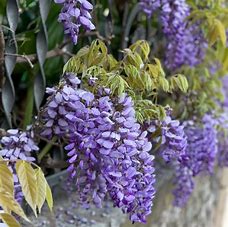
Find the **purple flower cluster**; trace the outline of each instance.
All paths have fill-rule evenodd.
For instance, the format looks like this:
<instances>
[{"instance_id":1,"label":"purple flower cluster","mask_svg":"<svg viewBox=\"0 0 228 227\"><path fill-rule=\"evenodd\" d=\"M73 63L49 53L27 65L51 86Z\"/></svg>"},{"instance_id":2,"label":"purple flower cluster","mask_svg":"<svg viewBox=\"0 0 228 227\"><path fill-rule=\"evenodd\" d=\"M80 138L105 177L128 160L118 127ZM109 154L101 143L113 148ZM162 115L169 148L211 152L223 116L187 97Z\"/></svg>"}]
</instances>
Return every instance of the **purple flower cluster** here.
<instances>
[{"instance_id":1,"label":"purple flower cluster","mask_svg":"<svg viewBox=\"0 0 228 227\"><path fill-rule=\"evenodd\" d=\"M32 131L20 131L16 129L11 129L7 131L7 135L3 136L0 140L0 144L2 148L0 151L0 156L1 156L6 160L15 161L18 159L24 160L30 162L34 161L36 159L30 156L33 151L38 151L39 149L35 143L33 139L34 136Z\"/></svg>"},{"instance_id":2,"label":"purple flower cluster","mask_svg":"<svg viewBox=\"0 0 228 227\"><path fill-rule=\"evenodd\" d=\"M150 17L155 10L159 9L160 18L163 28L163 32L167 39L166 56L166 64L167 68L171 70L175 70L179 68L184 65L194 66L200 63L204 55L204 51L207 46L202 33L199 26L196 24L189 26L186 19L190 14L190 8L185 0L141 0L140 4L144 12Z\"/></svg>"},{"instance_id":3,"label":"purple flower cluster","mask_svg":"<svg viewBox=\"0 0 228 227\"><path fill-rule=\"evenodd\" d=\"M176 187L174 190L174 204L181 207L185 205L193 190L194 186L193 177L202 173L212 173L215 163L218 150L217 131L215 127L218 122L210 115L205 115L202 120L202 124L197 124L197 122L188 120L190 121L185 122L185 132L187 136L188 144L187 143L186 153L179 162L175 163L176 165L176 178L174 181Z\"/></svg>"},{"instance_id":4,"label":"purple flower cluster","mask_svg":"<svg viewBox=\"0 0 228 227\"><path fill-rule=\"evenodd\" d=\"M153 161L154 157L148 153L151 149L152 145L147 138L147 132L142 132L140 126L136 121L134 107L132 100L126 95L116 98L111 97L109 89L100 89L95 95L78 87L80 80L72 74L67 74L59 88L49 89L50 97L47 105L43 111L44 116L42 120L45 125L42 135L49 137L55 135L66 138L69 142L65 148L67 153L69 165L68 170L72 179L76 179L76 186L81 198L81 203L87 208L92 201L97 207L101 207L103 200L107 194L112 200L114 205L122 209L124 213L129 213L131 222L145 222L147 214L151 213L152 202L155 192L154 186L155 180Z\"/></svg>"},{"instance_id":5,"label":"purple flower cluster","mask_svg":"<svg viewBox=\"0 0 228 227\"><path fill-rule=\"evenodd\" d=\"M151 17L154 12L161 6L161 0L140 0L139 4L144 12L148 17Z\"/></svg>"},{"instance_id":6,"label":"purple flower cluster","mask_svg":"<svg viewBox=\"0 0 228 227\"><path fill-rule=\"evenodd\" d=\"M190 8L184 0L162 0L161 19L163 27L163 31L167 38L166 61L167 66L170 70L174 70L184 65L194 66L200 63L203 58L204 54L204 50L207 46L202 33L200 30L199 26L195 24L190 26L187 23L186 18L190 13Z\"/></svg>"},{"instance_id":7,"label":"purple flower cluster","mask_svg":"<svg viewBox=\"0 0 228 227\"><path fill-rule=\"evenodd\" d=\"M227 75L223 77L222 82L223 84L222 91L224 98L223 106L227 108L228 108L228 75Z\"/></svg>"},{"instance_id":8,"label":"purple flower cluster","mask_svg":"<svg viewBox=\"0 0 228 227\"><path fill-rule=\"evenodd\" d=\"M161 140L161 145L160 150L159 148L162 158L167 162L169 162L175 160L179 160L181 159L183 155L185 155L187 143L187 138L185 134L183 124L182 126L178 120L172 120L170 116L169 115L162 121L160 121L156 120L149 123L148 131L153 134L158 128L161 130L160 135L161 133L161 137L155 139L157 140Z\"/></svg>"},{"instance_id":9,"label":"purple flower cluster","mask_svg":"<svg viewBox=\"0 0 228 227\"><path fill-rule=\"evenodd\" d=\"M15 198L18 202L22 202L23 196L19 182L17 176L15 172L15 165L14 161L19 160L17 159L24 160L30 162L34 161L36 159L31 156L33 151L38 151L39 149L33 140L34 136L33 132L30 129L26 131L20 131L16 129L11 129L7 131L7 134L0 139L0 147L1 145L0 155L4 160L8 160L12 161L12 163L9 164L12 172L14 173Z\"/></svg>"},{"instance_id":10,"label":"purple flower cluster","mask_svg":"<svg viewBox=\"0 0 228 227\"><path fill-rule=\"evenodd\" d=\"M194 182L192 170L188 168L188 167L180 163L176 163L176 169L174 181L175 189L173 190L174 200L173 205L179 207L184 207L188 201L194 189Z\"/></svg>"},{"instance_id":11,"label":"purple flower cluster","mask_svg":"<svg viewBox=\"0 0 228 227\"><path fill-rule=\"evenodd\" d=\"M226 108L225 107L224 112L218 119L218 125L220 126L220 130L218 132L218 165L221 167L228 167L228 109Z\"/></svg>"},{"instance_id":12,"label":"purple flower cluster","mask_svg":"<svg viewBox=\"0 0 228 227\"><path fill-rule=\"evenodd\" d=\"M89 1L85 0L55 0L55 3L59 4L63 4L63 7L59 16L59 20L64 26L65 34L66 34L70 35L74 44L77 44L78 37L81 25L86 31L94 30L95 28L94 24L91 21L91 17L92 19L90 12L92 11L93 7L93 6Z\"/></svg>"},{"instance_id":13,"label":"purple flower cluster","mask_svg":"<svg viewBox=\"0 0 228 227\"><path fill-rule=\"evenodd\" d=\"M212 173L215 163L215 161L218 150L217 131L215 127L218 122L210 115L205 115L202 120L202 125L195 125L195 122L191 121L186 121L185 132L188 138L187 155L188 159L187 163L186 163L193 172L194 177L195 176L202 172Z\"/></svg>"},{"instance_id":14,"label":"purple flower cluster","mask_svg":"<svg viewBox=\"0 0 228 227\"><path fill-rule=\"evenodd\" d=\"M41 111L39 122L43 125L42 126L41 136L51 139L54 135L63 138L67 138L69 135L69 130L68 119L73 115L74 111L78 108L84 108L81 101L85 102L89 104L90 100L93 100L94 97L92 93L84 91L85 90L78 89L78 85L82 82L73 74L67 74L64 78L64 80L60 82L59 88L47 88L47 92L50 96L47 101L46 105L44 107Z\"/></svg>"}]
</instances>

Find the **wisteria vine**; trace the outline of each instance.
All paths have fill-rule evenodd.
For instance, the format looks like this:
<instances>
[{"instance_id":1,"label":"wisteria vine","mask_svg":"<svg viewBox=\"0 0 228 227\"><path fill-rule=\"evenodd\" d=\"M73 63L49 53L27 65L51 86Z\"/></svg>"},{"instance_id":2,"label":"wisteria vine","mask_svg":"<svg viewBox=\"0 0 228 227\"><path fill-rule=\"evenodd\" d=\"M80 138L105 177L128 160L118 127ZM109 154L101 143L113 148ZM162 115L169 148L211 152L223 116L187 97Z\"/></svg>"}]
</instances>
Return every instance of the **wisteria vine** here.
<instances>
[{"instance_id":1,"label":"wisteria vine","mask_svg":"<svg viewBox=\"0 0 228 227\"><path fill-rule=\"evenodd\" d=\"M161 64L154 58L155 64L149 64L147 46L123 50L127 53L120 63L107 53L105 47L96 42L97 50L86 47L75 57L77 72L69 70L70 61L66 63L59 83L55 86L46 89L47 99L34 121L26 130L8 129L0 139L0 157L7 161L14 176L15 198L20 203L23 198L20 184L16 175L15 164L16 160L23 160L27 162L37 162L38 144L40 139L56 140L63 145L69 178L78 193L80 204L85 208L89 208L91 203L100 209L107 198L124 213L128 213L130 221L146 223L147 216L152 212L153 200L156 194L156 173L155 162L159 159L173 170L173 186L174 206L185 207L194 189L196 176L204 174L213 174L216 163L221 167L228 167L228 142L227 77L223 79L224 88L220 88L225 97L224 101L214 99L218 104L220 111L216 112L211 110L199 116L194 114L176 120L174 112L169 106L160 108L160 113L155 110L159 109L158 96L161 88L170 94L176 82L178 88L185 90L185 80L178 80L178 75L166 79ZM202 62L208 45L200 26L199 22L191 24L186 18L191 14L191 7L183 0L140 0L139 4L146 15L150 18L156 13L162 26L162 30L166 40L166 48L164 64L167 69L174 72L183 66L194 67ZM88 0L54 0L56 4L60 4L62 8L58 20L64 27L64 33L70 36L73 43L77 44L81 28L90 31L95 29L91 14L94 6ZM217 65L211 68L212 75L218 72ZM95 78L91 76L93 70L98 72ZM85 60L84 56L90 57L90 64ZM145 104L144 109L139 109L140 103ZM112 68L114 71L105 72L106 68ZM143 119L138 120L139 111ZM145 80L149 85L145 87ZM117 78L112 86L115 77Z\"/></svg>"},{"instance_id":2,"label":"wisteria vine","mask_svg":"<svg viewBox=\"0 0 228 227\"><path fill-rule=\"evenodd\" d=\"M185 65L192 67L200 63L204 57L205 51L207 44L200 28L197 24L189 25L186 18L190 15L191 9L185 0L141 0L140 4L143 10L150 18L156 10L157 12L158 10L160 18L159 18L162 25L163 32L167 40L166 51L166 67L171 70L175 70Z\"/></svg>"}]
</instances>

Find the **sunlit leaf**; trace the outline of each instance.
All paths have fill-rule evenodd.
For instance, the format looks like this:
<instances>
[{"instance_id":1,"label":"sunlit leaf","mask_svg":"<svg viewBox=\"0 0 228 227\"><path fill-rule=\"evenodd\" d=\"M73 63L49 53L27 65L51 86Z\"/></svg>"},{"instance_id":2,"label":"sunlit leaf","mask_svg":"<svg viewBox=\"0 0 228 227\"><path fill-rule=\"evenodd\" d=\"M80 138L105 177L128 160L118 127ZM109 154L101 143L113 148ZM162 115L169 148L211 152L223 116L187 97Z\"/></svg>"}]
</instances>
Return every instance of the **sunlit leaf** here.
<instances>
[{"instance_id":1,"label":"sunlit leaf","mask_svg":"<svg viewBox=\"0 0 228 227\"><path fill-rule=\"evenodd\" d=\"M50 187L46 181L46 199L49 209L52 210L53 208L53 200L52 193Z\"/></svg>"},{"instance_id":2,"label":"sunlit leaf","mask_svg":"<svg viewBox=\"0 0 228 227\"><path fill-rule=\"evenodd\" d=\"M11 215L7 213L0 213L0 220L1 220L9 227L19 227L21 226L15 218Z\"/></svg>"},{"instance_id":3,"label":"sunlit leaf","mask_svg":"<svg viewBox=\"0 0 228 227\"><path fill-rule=\"evenodd\" d=\"M29 163L19 160L16 164L16 169L19 180L25 199L32 209L35 215L37 216L36 208L37 206L37 192L36 175L35 171Z\"/></svg>"},{"instance_id":4,"label":"sunlit leaf","mask_svg":"<svg viewBox=\"0 0 228 227\"><path fill-rule=\"evenodd\" d=\"M181 75L182 74L178 74L176 75L172 77L171 76L170 83L170 89L173 90L177 88L178 88L183 92L187 92L188 88L188 82L185 76Z\"/></svg>"},{"instance_id":5,"label":"sunlit leaf","mask_svg":"<svg viewBox=\"0 0 228 227\"><path fill-rule=\"evenodd\" d=\"M128 48L134 52L137 52L144 61L147 60L150 52L150 47L147 41L143 40L139 40L133 44Z\"/></svg>"},{"instance_id":6,"label":"sunlit leaf","mask_svg":"<svg viewBox=\"0 0 228 227\"><path fill-rule=\"evenodd\" d=\"M38 193L37 198L37 206L40 214L41 210L41 209L45 201L46 195L46 188L47 186L45 177L41 169L42 168L39 168L35 170L36 174L37 189Z\"/></svg>"},{"instance_id":7,"label":"sunlit leaf","mask_svg":"<svg viewBox=\"0 0 228 227\"><path fill-rule=\"evenodd\" d=\"M14 184L13 175L9 168L8 167L6 163L7 162L0 162L0 189L1 191L5 191L9 193L10 195L14 196Z\"/></svg>"},{"instance_id":8,"label":"sunlit leaf","mask_svg":"<svg viewBox=\"0 0 228 227\"><path fill-rule=\"evenodd\" d=\"M27 221L29 221L29 220L26 216L20 205L18 203L14 198L13 196L6 192L2 191L0 191L0 205L6 213L8 213L12 211L13 212L23 218Z\"/></svg>"}]
</instances>

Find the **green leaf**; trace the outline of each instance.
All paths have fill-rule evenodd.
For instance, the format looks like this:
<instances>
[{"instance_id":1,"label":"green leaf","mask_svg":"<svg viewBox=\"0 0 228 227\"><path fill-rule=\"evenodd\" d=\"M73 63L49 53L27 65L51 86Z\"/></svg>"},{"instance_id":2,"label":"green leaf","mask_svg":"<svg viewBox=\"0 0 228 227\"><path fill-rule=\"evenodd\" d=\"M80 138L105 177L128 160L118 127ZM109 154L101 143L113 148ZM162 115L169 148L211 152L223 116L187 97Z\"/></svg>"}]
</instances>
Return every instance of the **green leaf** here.
<instances>
[{"instance_id":1,"label":"green leaf","mask_svg":"<svg viewBox=\"0 0 228 227\"><path fill-rule=\"evenodd\" d=\"M87 67L88 67L100 64L101 63L105 60L106 60L107 56L108 53L107 48L104 43L100 40L96 39L98 40L93 41L89 49L88 55L87 58Z\"/></svg>"},{"instance_id":2,"label":"green leaf","mask_svg":"<svg viewBox=\"0 0 228 227\"><path fill-rule=\"evenodd\" d=\"M50 187L47 182L46 180L46 200L49 208L52 212L53 206L53 200L52 193Z\"/></svg>"},{"instance_id":3,"label":"green leaf","mask_svg":"<svg viewBox=\"0 0 228 227\"><path fill-rule=\"evenodd\" d=\"M133 52L129 49L125 49L124 54L125 52L125 57L124 57L126 65L127 64L129 64L134 66L138 69L139 69L143 68L144 64L142 59L140 55L136 52Z\"/></svg>"},{"instance_id":4,"label":"green leaf","mask_svg":"<svg viewBox=\"0 0 228 227\"><path fill-rule=\"evenodd\" d=\"M1 162L0 160L0 190L3 191L7 192L12 196L14 196L14 184L13 175L12 173L5 162Z\"/></svg>"},{"instance_id":5,"label":"green leaf","mask_svg":"<svg viewBox=\"0 0 228 227\"><path fill-rule=\"evenodd\" d=\"M146 61L148 58L150 51L150 47L147 41L143 40L138 40L138 41L130 46L129 49L133 51L131 52L137 52L144 61Z\"/></svg>"},{"instance_id":6,"label":"green leaf","mask_svg":"<svg viewBox=\"0 0 228 227\"><path fill-rule=\"evenodd\" d=\"M36 181L36 175L35 171L30 164L24 161L19 160L16 164L16 170L22 190L25 199L32 209L36 217L37 215L36 209L37 205L37 197L38 193Z\"/></svg>"},{"instance_id":7,"label":"green leaf","mask_svg":"<svg viewBox=\"0 0 228 227\"><path fill-rule=\"evenodd\" d=\"M37 188L38 192L37 201L37 205L39 212L40 213L41 213L41 209L45 201L46 196L46 192L47 188L46 190L47 185L45 177L41 169L42 168L39 168L35 170L36 176Z\"/></svg>"},{"instance_id":8,"label":"green leaf","mask_svg":"<svg viewBox=\"0 0 228 227\"><path fill-rule=\"evenodd\" d=\"M63 69L63 73L70 72L77 74L77 73L81 73L83 70L83 66L82 62L80 58L76 56L73 56L75 57L70 58L66 64L64 65Z\"/></svg>"},{"instance_id":9,"label":"green leaf","mask_svg":"<svg viewBox=\"0 0 228 227\"><path fill-rule=\"evenodd\" d=\"M170 90L169 85L169 83L167 79L163 77L159 77L159 84L163 91L168 92Z\"/></svg>"},{"instance_id":10,"label":"green leaf","mask_svg":"<svg viewBox=\"0 0 228 227\"><path fill-rule=\"evenodd\" d=\"M145 88L145 85L143 81L141 76L140 75L139 71L136 66L127 64L124 64L124 69L125 73L127 76L127 78L126 79L131 88L138 90L139 89L141 90Z\"/></svg>"},{"instance_id":11,"label":"green leaf","mask_svg":"<svg viewBox=\"0 0 228 227\"><path fill-rule=\"evenodd\" d=\"M224 26L220 20L216 19L215 18L212 26L210 29L210 31L208 35L209 39L209 44L212 45L215 43L218 38L220 38L221 41L224 47L226 47L226 38L227 40L226 34L226 30Z\"/></svg>"},{"instance_id":12,"label":"green leaf","mask_svg":"<svg viewBox=\"0 0 228 227\"><path fill-rule=\"evenodd\" d=\"M171 77L170 82L170 89L171 91L177 88L179 88L181 91L186 93L188 89L188 82L185 76L181 75L182 74L178 74L176 75Z\"/></svg>"},{"instance_id":13,"label":"green leaf","mask_svg":"<svg viewBox=\"0 0 228 227\"><path fill-rule=\"evenodd\" d=\"M101 84L105 87L107 87L111 89L112 94L116 93L118 96L125 92L128 87L129 89L129 85L128 84L121 75L115 74L109 74L109 76L103 80Z\"/></svg>"},{"instance_id":14,"label":"green leaf","mask_svg":"<svg viewBox=\"0 0 228 227\"><path fill-rule=\"evenodd\" d=\"M7 213L0 213L0 220L1 220L9 227L19 227L21 226L15 218L11 215Z\"/></svg>"},{"instance_id":15,"label":"green leaf","mask_svg":"<svg viewBox=\"0 0 228 227\"><path fill-rule=\"evenodd\" d=\"M29 222L29 220L26 216L20 205L18 203L14 198L13 196L8 193L4 191L0 191L0 205L6 213L14 212L16 214L23 218L27 221Z\"/></svg>"}]
</instances>

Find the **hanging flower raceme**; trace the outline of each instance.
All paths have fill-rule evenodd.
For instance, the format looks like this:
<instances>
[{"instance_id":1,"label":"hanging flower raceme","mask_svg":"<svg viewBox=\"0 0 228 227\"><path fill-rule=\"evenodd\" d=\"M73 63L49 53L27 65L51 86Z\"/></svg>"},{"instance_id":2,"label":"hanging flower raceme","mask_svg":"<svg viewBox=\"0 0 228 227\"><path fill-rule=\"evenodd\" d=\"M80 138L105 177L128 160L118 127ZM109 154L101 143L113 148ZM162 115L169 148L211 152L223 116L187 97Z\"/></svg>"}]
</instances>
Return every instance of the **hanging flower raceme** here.
<instances>
[{"instance_id":1,"label":"hanging flower raceme","mask_svg":"<svg viewBox=\"0 0 228 227\"><path fill-rule=\"evenodd\" d=\"M226 108L225 107L224 112L218 119L218 124L220 127L220 129L218 133L218 165L221 167L228 167L228 109Z\"/></svg>"},{"instance_id":2,"label":"hanging flower raceme","mask_svg":"<svg viewBox=\"0 0 228 227\"><path fill-rule=\"evenodd\" d=\"M187 4L185 0L161 0L162 4L161 15L161 19L163 27L163 31L167 38L166 61L167 66L170 70L174 70L184 65L193 66L199 64L202 60L204 55L204 51L207 46L199 26L195 24L193 25L188 25L186 19L190 14L190 8Z\"/></svg>"},{"instance_id":3,"label":"hanging flower raceme","mask_svg":"<svg viewBox=\"0 0 228 227\"><path fill-rule=\"evenodd\" d=\"M227 75L223 77L222 82L223 83L222 92L224 96L224 101L222 105L223 106L226 108L228 108L228 75Z\"/></svg>"},{"instance_id":4,"label":"hanging flower raceme","mask_svg":"<svg viewBox=\"0 0 228 227\"><path fill-rule=\"evenodd\" d=\"M175 187L174 191L173 191L175 199L174 200L174 205L182 207L186 204L192 192L194 187L194 183L193 178L201 173L212 173L216 160L216 156L218 151L217 132L216 127L217 121L210 115L205 115L202 120L202 124L198 124L194 121L188 121L184 123L185 127L185 131L188 140L188 144L186 149L186 153L179 162L175 162L176 172L176 177L174 181Z\"/></svg>"},{"instance_id":5,"label":"hanging flower raceme","mask_svg":"<svg viewBox=\"0 0 228 227\"><path fill-rule=\"evenodd\" d=\"M148 17L151 17L154 12L161 6L161 0L140 0L139 4L140 4L141 7L145 14L147 14Z\"/></svg>"},{"instance_id":6,"label":"hanging flower raceme","mask_svg":"<svg viewBox=\"0 0 228 227\"><path fill-rule=\"evenodd\" d=\"M216 128L217 121L210 115L205 115L202 120L202 125L198 125L193 121L189 121L185 122L185 132L187 136L188 140L187 152L188 161L186 163L193 172L194 177L195 176L202 172L212 173L215 163L215 161L218 150L217 132Z\"/></svg>"},{"instance_id":7,"label":"hanging flower raceme","mask_svg":"<svg viewBox=\"0 0 228 227\"><path fill-rule=\"evenodd\" d=\"M78 37L81 25L86 31L90 31L95 29L94 25L91 21L92 17L90 13L92 11L93 7L93 6L89 1L85 0L55 0L55 3L59 4L63 4L63 6L58 20L64 25L64 33L70 35L72 40L74 44L77 44Z\"/></svg>"},{"instance_id":8,"label":"hanging flower raceme","mask_svg":"<svg viewBox=\"0 0 228 227\"><path fill-rule=\"evenodd\" d=\"M167 111L167 115L163 121L156 120L149 123L148 130L151 133L153 138L153 133L156 133L157 130L160 130L160 135L162 136L156 137L156 142L160 142L161 144L159 151L162 157L166 162L170 162L174 160L180 160L185 153L186 153L187 139L187 138L184 131L184 126L180 124L181 123L177 120L173 120L170 115L170 111Z\"/></svg>"},{"instance_id":9,"label":"hanging flower raceme","mask_svg":"<svg viewBox=\"0 0 228 227\"><path fill-rule=\"evenodd\" d=\"M25 130L27 131L21 131L17 129L11 129L6 132L6 135L1 138L0 141L1 148L0 152L0 156L5 160L7 160L11 161L9 164L11 168L11 170L14 174L15 195L16 201L21 202L23 198L23 193L22 195L21 189L15 170L15 165L14 161L18 160L18 159L30 162L35 161L35 157L32 157L32 153L39 150L37 146L34 141L34 135L31 129Z\"/></svg>"},{"instance_id":10,"label":"hanging flower raceme","mask_svg":"<svg viewBox=\"0 0 228 227\"><path fill-rule=\"evenodd\" d=\"M167 41L166 52L166 66L171 70L175 70L179 68L184 65L193 66L199 64L202 60L204 56L205 49L207 46L200 28L197 24L192 25L188 25L186 18L190 15L190 8L185 0L159 0L155 1L151 0L141 0L140 4L143 10L147 15L151 16L154 11L158 10L160 17L161 23L163 27L163 32L165 36Z\"/></svg>"},{"instance_id":11,"label":"hanging flower raceme","mask_svg":"<svg viewBox=\"0 0 228 227\"><path fill-rule=\"evenodd\" d=\"M174 200L173 205L179 207L184 207L188 201L194 189L194 183L193 174L192 170L183 164L178 162L177 164L176 162L176 167L175 172L176 170L174 181L175 189L173 190Z\"/></svg>"},{"instance_id":12,"label":"hanging flower raceme","mask_svg":"<svg viewBox=\"0 0 228 227\"><path fill-rule=\"evenodd\" d=\"M42 120L45 125L45 128L42 134L50 137L54 135L66 138L69 142L65 148L67 152L69 165L68 171L72 179L76 179L76 187L79 193L81 202L87 208L91 202L100 207L105 196L109 195L115 205L130 215L130 220L134 222L145 222L147 215L151 212L152 202L155 192L154 186L155 180L153 161L153 156L148 153L152 147L151 143L147 139L147 133L142 131L139 124L136 121L134 107L132 100L127 95L117 98L113 98L108 89L100 89L95 95L78 87L81 81L72 74L67 74L61 85L57 88L48 91L52 93L43 112L44 116Z\"/></svg>"}]
</instances>

